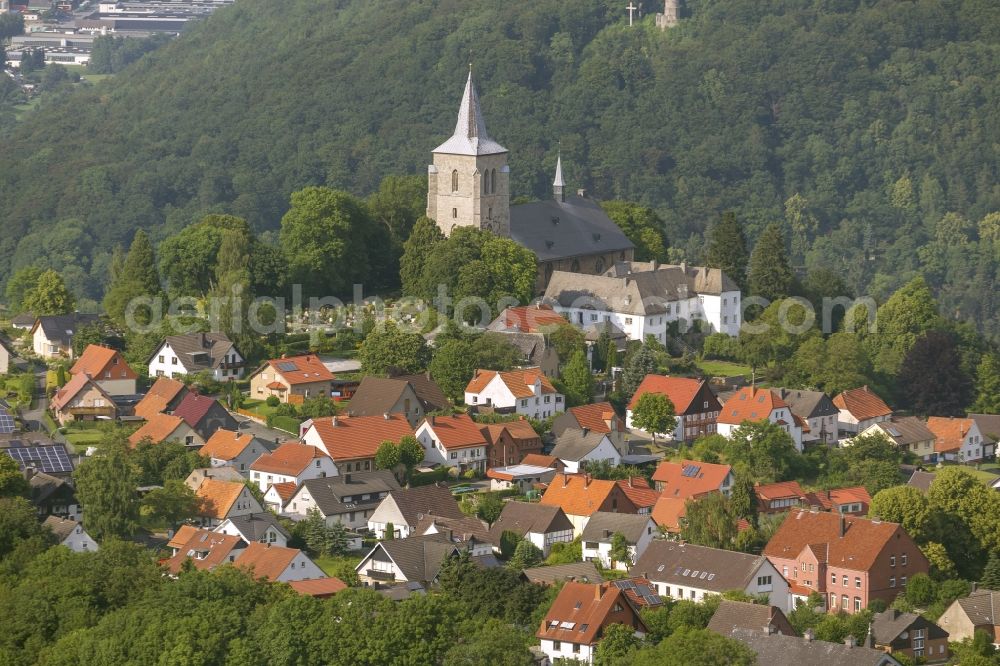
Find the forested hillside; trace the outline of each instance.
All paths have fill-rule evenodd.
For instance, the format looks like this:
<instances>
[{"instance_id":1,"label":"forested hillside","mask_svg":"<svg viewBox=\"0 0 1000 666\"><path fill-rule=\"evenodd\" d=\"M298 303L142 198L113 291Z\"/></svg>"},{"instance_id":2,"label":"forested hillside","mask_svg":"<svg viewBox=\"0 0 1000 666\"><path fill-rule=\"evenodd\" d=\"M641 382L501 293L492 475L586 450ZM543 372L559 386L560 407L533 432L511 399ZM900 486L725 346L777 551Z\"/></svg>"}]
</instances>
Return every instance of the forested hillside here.
<instances>
[{"instance_id":1,"label":"forested hillside","mask_svg":"<svg viewBox=\"0 0 1000 666\"><path fill-rule=\"evenodd\" d=\"M467 64L471 58L491 133L511 150L513 196L546 196L559 145L569 184L586 187L599 199L630 199L653 207L664 221L673 256L698 261L704 248L703 231L726 210L735 210L753 241L769 221L784 221L793 263L800 269L836 269L852 290L882 297L921 272L950 314L996 331L1000 210L1000 5L993 0L687 0L683 24L663 34L652 25L658 1L646 0L644 19L630 29L621 3L604 0L485 2L470 0L242 0L103 84L44 104L1 140L0 178L0 280L30 263L47 262L98 297L114 244L127 244L136 228L147 228L156 242L212 211L242 216L258 230L276 229L294 190L318 183L366 195L388 174L423 173L431 149L451 131Z\"/></svg>"}]
</instances>

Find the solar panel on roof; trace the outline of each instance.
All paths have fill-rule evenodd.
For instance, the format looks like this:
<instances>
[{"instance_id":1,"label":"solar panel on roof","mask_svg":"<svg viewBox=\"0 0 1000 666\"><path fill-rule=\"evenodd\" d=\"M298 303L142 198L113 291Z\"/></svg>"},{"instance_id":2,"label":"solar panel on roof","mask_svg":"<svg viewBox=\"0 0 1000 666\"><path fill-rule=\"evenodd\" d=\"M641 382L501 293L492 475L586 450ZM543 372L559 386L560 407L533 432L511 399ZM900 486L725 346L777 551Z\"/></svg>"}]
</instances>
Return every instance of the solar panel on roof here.
<instances>
[{"instance_id":1,"label":"solar panel on roof","mask_svg":"<svg viewBox=\"0 0 1000 666\"><path fill-rule=\"evenodd\" d=\"M298 368L295 363L290 362L282 362L278 364L278 369L284 372L294 371Z\"/></svg>"},{"instance_id":2,"label":"solar panel on roof","mask_svg":"<svg viewBox=\"0 0 1000 666\"><path fill-rule=\"evenodd\" d=\"M9 410L2 405L0 405L0 434L10 434L14 432L15 428L15 424L14 419Z\"/></svg>"},{"instance_id":3,"label":"solar panel on roof","mask_svg":"<svg viewBox=\"0 0 1000 666\"><path fill-rule=\"evenodd\" d=\"M52 446L13 447L2 449L23 467L28 466L35 466L45 473L69 473L73 471L73 465L64 446L60 445L50 445Z\"/></svg>"}]
</instances>

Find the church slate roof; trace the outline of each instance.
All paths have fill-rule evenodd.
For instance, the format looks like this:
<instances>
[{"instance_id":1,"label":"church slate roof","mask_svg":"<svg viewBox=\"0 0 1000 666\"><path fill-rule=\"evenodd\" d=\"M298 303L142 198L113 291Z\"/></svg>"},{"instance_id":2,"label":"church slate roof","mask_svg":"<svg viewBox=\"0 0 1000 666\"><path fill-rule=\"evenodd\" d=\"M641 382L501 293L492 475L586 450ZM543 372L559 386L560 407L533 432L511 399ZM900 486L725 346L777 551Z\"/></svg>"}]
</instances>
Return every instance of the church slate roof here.
<instances>
[{"instance_id":1,"label":"church slate roof","mask_svg":"<svg viewBox=\"0 0 1000 666\"><path fill-rule=\"evenodd\" d=\"M617 252L634 248L633 244L622 231L593 200L570 194L563 203L552 199L511 206L510 211L510 234L512 239L535 253L539 261L548 261L580 256Z\"/></svg>"},{"instance_id":2,"label":"church slate roof","mask_svg":"<svg viewBox=\"0 0 1000 666\"><path fill-rule=\"evenodd\" d=\"M441 153L472 156L499 154L509 152L505 148L488 135L470 70L469 75L461 103L454 134L446 141L435 149L433 153Z\"/></svg>"}]
</instances>

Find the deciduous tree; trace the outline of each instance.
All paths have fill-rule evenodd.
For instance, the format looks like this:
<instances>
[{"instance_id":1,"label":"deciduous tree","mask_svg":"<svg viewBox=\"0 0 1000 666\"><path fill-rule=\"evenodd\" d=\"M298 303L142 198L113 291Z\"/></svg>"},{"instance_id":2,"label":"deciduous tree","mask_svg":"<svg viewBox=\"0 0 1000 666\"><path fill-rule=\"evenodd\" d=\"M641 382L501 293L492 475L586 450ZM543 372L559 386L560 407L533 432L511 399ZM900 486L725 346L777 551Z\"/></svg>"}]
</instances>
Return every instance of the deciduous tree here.
<instances>
[{"instance_id":1,"label":"deciduous tree","mask_svg":"<svg viewBox=\"0 0 1000 666\"><path fill-rule=\"evenodd\" d=\"M668 435L673 433L677 425L674 405L667 395L659 393L647 392L638 399L632 411L632 422L634 426L652 435L654 444L658 433Z\"/></svg>"},{"instance_id":2,"label":"deciduous tree","mask_svg":"<svg viewBox=\"0 0 1000 666\"><path fill-rule=\"evenodd\" d=\"M593 399L595 388L594 377L588 365L585 354L580 351L576 351L563 368L561 378L569 407L573 406L589 404Z\"/></svg>"},{"instance_id":3,"label":"deciduous tree","mask_svg":"<svg viewBox=\"0 0 1000 666\"><path fill-rule=\"evenodd\" d=\"M76 299L66 286L60 274L50 269L45 271L39 276L35 286L25 293L22 303L22 310L31 312L37 316L65 314L73 312L76 304Z\"/></svg>"},{"instance_id":4,"label":"deciduous tree","mask_svg":"<svg viewBox=\"0 0 1000 666\"><path fill-rule=\"evenodd\" d=\"M138 525L139 502L136 492L136 477L127 452L127 444L123 435L115 434L107 437L102 441L99 453L82 462L73 474L76 484L76 496L85 509L83 523L92 537L101 540L111 537L126 537L133 534Z\"/></svg>"}]
</instances>

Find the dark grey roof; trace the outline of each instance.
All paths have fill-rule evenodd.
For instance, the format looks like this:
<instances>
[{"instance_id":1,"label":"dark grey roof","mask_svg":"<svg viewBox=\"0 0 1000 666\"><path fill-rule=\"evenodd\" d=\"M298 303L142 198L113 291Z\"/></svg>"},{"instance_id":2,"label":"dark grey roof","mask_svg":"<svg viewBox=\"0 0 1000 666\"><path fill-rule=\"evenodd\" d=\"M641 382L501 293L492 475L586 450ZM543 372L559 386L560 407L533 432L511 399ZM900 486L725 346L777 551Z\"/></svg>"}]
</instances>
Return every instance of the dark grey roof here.
<instances>
[{"instance_id":1,"label":"dark grey roof","mask_svg":"<svg viewBox=\"0 0 1000 666\"><path fill-rule=\"evenodd\" d=\"M460 518L445 518L426 514L417 524L414 531L419 535L425 534L427 530L434 526L436 533L448 535L453 542L468 542L474 540L480 543L500 543L492 538L487 524L478 518L471 516L464 516Z\"/></svg>"},{"instance_id":2,"label":"dark grey roof","mask_svg":"<svg viewBox=\"0 0 1000 666\"><path fill-rule=\"evenodd\" d=\"M874 424L888 437L898 445L908 447L916 442L934 441L936 437L933 432L929 430L924 422L915 417L893 417L889 420Z\"/></svg>"},{"instance_id":3,"label":"dark grey roof","mask_svg":"<svg viewBox=\"0 0 1000 666\"><path fill-rule=\"evenodd\" d=\"M350 512L374 508L382 501L384 494L400 488L394 474L388 470L377 470L370 473L351 473L349 482L346 475L305 480L300 487L308 490L320 511L325 516L339 515ZM369 500L360 500L364 494L370 495Z\"/></svg>"},{"instance_id":4,"label":"dark grey roof","mask_svg":"<svg viewBox=\"0 0 1000 666\"><path fill-rule=\"evenodd\" d=\"M778 634L767 634L761 630L756 631L742 628L735 628L725 635L746 645L758 655L758 663L770 666L801 666L805 664L812 666L877 666L890 665L899 666L899 662L883 651L860 646L850 647L842 643L835 643Z\"/></svg>"},{"instance_id":5,"label":"dark grey roof","mask_svg":"<svg viewBox=\"0 0 1000 666\"><path fill-rule=\"evenodd\" d=\"M72 486L64 479L53 476L43 472L36 472L29 480L30 491L32 502L36 504L42 503L63 487L69 488L72 493Z\"/></svg>"},{"instance_id":6,"label":"dark grey roof","mask_svg":"<svg viewBox=\"0 0 1000 666\"><path fill-rule=\"evenodd\" d=\"M234 345L224 333L218 332L196 333L166 337L165 341L177 355L179 362L190 375L203 370L218 368L224 361L227 354L234 350ZM147 362L159 353L158 348Z\"/></svg>"},{"instance_id":7,"label":"dark grey roof","mask_svg":"<svg viewBox=\"0 0 1000 666\"><path fill-rule=\"evenodd\" d=\"M803 418L809 418L825 416L838 415L839 411L825 392L795 389L779 388L775 389L781 398L787 403L792 413Z\"/></svg>"},{"instance_id":8,"label":"dark grey roof","mask_svg":"<svg viewBox=\"0 0 1000 666\"><path fill-rule=\"evenodd\" d=\"M922 492L926 493L929 489L936 476L934 473L917 470L915 470L906 484L917 488Z\"/></svg>"},{"instance_id":9,"label":"dark grey roof","mask_svg":"<svg viewBox=\"0 0 1000 666\"><path fill-rule=\"evenodd\" d=\"M976 422L982 435L994 442L1000 441L1000 415L990 414L981 414L971 413L967 416Z\"/></svg>"},{"instance_id":10,"label":"dark grey roof","mask_svg":"<svg viewBox=\"0 0 1000 666\"><path fill-rule=\"evenodd\" d=\"M647 531L647 528L651 526L651 519L649 515L626 514L599 511L592 514L582 534L583 541L610 542L612 537L616 533L621 533L629 544L636 544Z\"/></svg>"},{"instance_id":11,"label":"dark grey roof","mask_svg":"<svg viewBox=\"0 0 1000 666\"><path fill-rule=\"evenodd\" d=\"M595 201L570 194L563 203L553 199L523 204L510 207L510 232L512 239L535 253L540 262L603 253L619 252L635 246Z\"/></svg>"},{"instance_id":12,"label":"dark grey roof","mask_svg":"<svg viewBox=\"0 0 1000 666\"><path fill-rule=\"evenodd\" d=\"M379 542L373 549L381 549L397 566L408 581L430 583L435 580L446 557L459 553L458 547L443 535L433 534L421 536L413 536L406 539L395 539Z\"/></svg>"},{"instance_id":13,"label":"dark grey roof","mask_svg":"<svg viewBox=\"0 0 1000 666\"><path fill-rule=\"evenodd\" d=\"M758 570L767 560L762 556L669 541L654 541L647 548L636 563L629 571L629 576L640 576L656 582L708 590L719 593L731 590L744 590Z\"/></svg>"},{"instance_id":14,"label":"dark grey roof","mask_svg":"<svg viewBox=\"0 0 1000 666\"><path fill-rule=\"evenodd\" d=\"M24 313L16 316L11 319L12 326L22 328L33 326L36 320L36 316L32 313Z\"/></svg>"},{"instance_id":15,"label":"dark grey roof","mask_svg":"<svg viewBox=\"0 0 1000 666\"><path fill-rule=\"evenodd\" d=\"M876 644L881 645L887 645L898 638L903 631L908 631L910 627L916 624L918 628L927 628L927 639L935 639L946 638L950 635L937 625L914 613L901 612L894 609L873 615L870 626L870 630Z\"/></svg>"},{"instance_id":16,"label":"dark grey roof","mask_svg":"<svg viewBox=\"0 0 1000 666\"><path fill-rule=\"evenodd\" d=\"M502 146L488 135L470 69L462 99L454 132L450 138L436 148L433 152L460 155L476 156L506 153L507 149Z\"/></svg>"},{"instance_id":17,"label":"dark grey roof","mask_svg":"<svg viewBox=\"0 0 1000 666\"><path fill-rule=\"evenodd\" d=\"M729 635L734 629L738 628L761 631L770 625L774 627L776 631L791 636L797 635L780 608L774 606L734 601L723 599L706 627L710 630L723 635Z\"/></svg>"},{"instance_id":18,"label":"dark grey roof","mask_svg":"<svg viewBox=\"0 0 1000 666\"><path fill-rule=\"evenodd\" d=\"M523 575L528 581L547 585L553 585L559 582L570 581L593 583L600 583L605 582L593 562L577 562L566 564L527 568L523 570Z\"/></svg>"},{"instance_id":19,"label":"dark grey roof","mask_svg":"<svg viewBox=\"0 0 1000 666\"><path fill-rule=\"evenodd\" d=\"M260 540L265 534L268 528L272 527L287 539L291 538L290 534L279 522L276 516L268 512L229 517L230 521L247 542L251 543Z\"/></svg>"},{"instance_id":20,"label":"dark grey roof","mask_svg":"<svg viewBox=\"0 0 1000 666\"><path fill-rule=\"evenodd\" d=\"M364 377L351 399L350 406L351 416L375 416L390 412L401 396L407 385L411 387L425 411L436 411L448 407L447 400L439 386L426 375L421 374L385 378L370 376Z\"/></svg>"},{"instance_id":21,"label":"dark grey roof","mask_svg":"<svg viewBox=\"0 0 1000 666\"><path fill-rule=\"evenodd\" d=\"M596 342L605 331L612 340L618 341L627 339L627 334L615 324L612 321L608 320L591 324L584 329L585 339L589 342Z\"/></svg>"},{"instance_id":22,"label":"dark grey roof","mask_svg":"<svg viewBox=\"0 0 1000 666\"><path fill-rule=\"evenodd\" d=\"M465 515L461 511L457 502L448 487L435 485L427 485L414 488L404 488L391 491L388 496L392 497L403 516L408 526L415 527L425 515L433 515L448 518L461 518Z\"/></svg>"},{"instance_id":23,"label":"dark grey roof","mask_svg":"<svg viewBox=\"0 0 1000 666\"><path fill-rule=\"evenodd\" d=\"M67 345L71 344L71 338L79 327L97 321L99 316L95 314L74 313L66 315L48 315L39 317L36 321L37 325L41 328L46 338L52 342L57 342Z\"/></svg>"},{"instance_id":24,"label":"dark grey roof","mask_svg":"<svg viewBox=\"0 0 1000 666\"><path fill-rule=\"evenodd\" d=\"M500 537L504 531L510 531L521 537L530 532L542 534L561 531L572 530L573 526L571 522L560 507L526 502L506 502L500 516L494 523L490 531L495 543L499 543Z\"/></svg>"},{"instance_id":25,"label":"dark grey roof","mask_svg":"<svg viewBox=\"0 0 1000 666\"><path fill-rule=\"evenodd\" d=\"M520 351L523 359L534 365L540 365L544 357L546 348L546 344L544 335L537 333L526 333L514 331L488 331L483 335L495 337L512 345Z\"/></svg>"},{"instance_id":26,"label":"dark grey roof","mask_svg":"<svg viewBox=\"0 0 1000 666\"><path fill-rule=\"evenodd\" d=\"M987 625L995 626L1000 625L1000 592L986 589L980 589L963 598L956 601L964 611L974 626Z\"/></svg>"},{"instance_id":27,"label":"dark grey roof","mask_svg":"<svg viewBox=\"0 0 1000 666\"><path fill-rule=\"evenodd\" d=\"M49 528L57 538L60 543L68 537L79 524L75 521L70 519L66 519L55 516L48 516L43 523L44 526Z\"/></svg>"},{"instance_id":28,"label":"dark grey roof","mask_svg":"<svg viewBox=\"0 0 1000 666\"><path fill-rule=\"evenodd\" d=\"M607 434L576 428L566 428L556 438L555 448L549 454L562 460L579 461L594 450L606 438Z\"/></svg>"},{"instance_id":29,"label":"dark grey roof","mask_svg":"<svg viewBox=\"0 0 1000 666\"><path fill-rule=\"evenodd\" d=\"M399 375L394 377L394 379L407 382L412 386L418 397L424 405L426 411L435 411L449 408L450 404L442 389L431 377L429 372L425 373L412 375Z\"/></svg>"}]
</instances>

